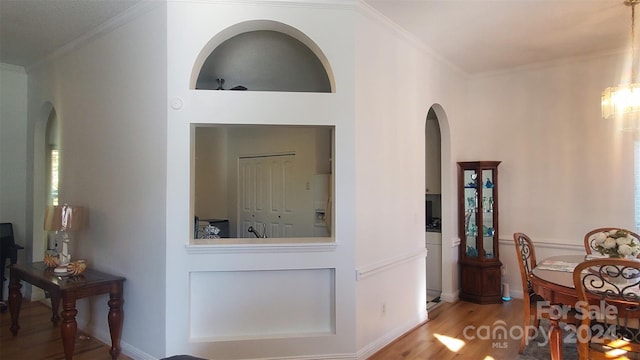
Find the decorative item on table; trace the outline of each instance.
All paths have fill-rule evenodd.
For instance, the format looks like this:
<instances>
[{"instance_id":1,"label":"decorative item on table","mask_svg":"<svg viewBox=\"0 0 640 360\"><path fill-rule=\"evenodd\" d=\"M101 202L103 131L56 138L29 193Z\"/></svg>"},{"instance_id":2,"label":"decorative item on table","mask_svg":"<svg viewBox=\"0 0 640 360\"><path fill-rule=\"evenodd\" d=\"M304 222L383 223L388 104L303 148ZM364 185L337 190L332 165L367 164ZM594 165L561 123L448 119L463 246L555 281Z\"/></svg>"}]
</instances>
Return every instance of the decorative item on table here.
<instances>
[{"instance_id":1,"label":"decorative item on table","mask_svg":"<svg viewBox=\"0 0 640 360\"><path fill-rule=\"evenodd\" d=\"M56 268L59 264L59 256L57 256L49 254L45 254L44 259L44 264L49 268Z\"/></svg>"},{"instance_id":2,"label":"decorative item on table","mask_svg":"<svg viewBox=\"0 0 640 360\"><path fill-rule=\"evenodd\" d=\"M70 274L75 276L80 274L86 269L87 265L86 260L82 259L69 263L67 266L67 270Z\"/></svg>"},{"instance_id":3,"label":"decorative item on table","mask_svg":"<svg viewBox=\"0 0 640 360\"><path fill-rule=\"evenodd\" d=\"M59 261L58 266L54 269L54 273L63 274L68 274L67 266L71 261L71 256L69 252L69 248L70 236L68 232L80 230L84 227L88 214L88 210L83 207L64 204L65 205L48 206L46 210L44 229L48 231L55 231L57 236L61 236L62 242L62 250L59 254Z\"/></svg>"},{"instance_id":4,"label":"decorative item on table","mask_svg":"<svg viewBox=\"0 0 640 360\"><path fill-rule=\"evenodd\" d=\"M602 232L594 235L595 249L597 251L601 254L614 258L622 258L630 256L635 257L640 253L640 240L632 236L626 231L618 229L614 229L614 230Z\"/></svg>"}]
</instances>

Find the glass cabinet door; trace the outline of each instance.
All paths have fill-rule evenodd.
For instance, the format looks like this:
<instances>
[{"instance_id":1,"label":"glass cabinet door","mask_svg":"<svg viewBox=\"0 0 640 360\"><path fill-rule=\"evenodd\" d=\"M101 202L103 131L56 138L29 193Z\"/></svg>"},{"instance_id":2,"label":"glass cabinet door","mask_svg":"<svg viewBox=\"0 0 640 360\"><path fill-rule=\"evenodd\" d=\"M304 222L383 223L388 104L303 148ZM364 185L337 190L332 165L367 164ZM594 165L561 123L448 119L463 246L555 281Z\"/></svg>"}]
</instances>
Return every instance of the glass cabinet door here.
<instances>
[{"instance_id":1,"label":"glass cabinet door","mask_svg":"<svg viewBox=\"0 0 640 360\"><path fill-rule=\"evenodd\" d=\"M477 238L479 229L478 228L478 187L479 181L477 172L474 170L464 170L464 222L466 250L466 256L471 257L479 257Z\"/></svg>"},{"instance_id":2,"label":"glass cabinet door","mask_svg":"<svg viewBox=\"0 0 640 360\"><path fill-rule=\"evenodd\" d=\"M482 169L482 226L484 257L487 258L494 258L495 256L494 252L495 232L495 222L493 209L494 201L494 172L490 169Z\"/></svg>"},{"instance_id":3,"label":"glass cabinet door","mask_svg":"<svg viewBox=\"0 0 640 360\"><path fill-rule=\"evenodd\" d=\"M461 197L461 232L464 242L463 256L478 261L497 259L497 235L498 222L497 213L497 191L496 187L497 165L492 163L476 162L472 163L462 163L461 168Z\"/></svg>"}]
</instances>

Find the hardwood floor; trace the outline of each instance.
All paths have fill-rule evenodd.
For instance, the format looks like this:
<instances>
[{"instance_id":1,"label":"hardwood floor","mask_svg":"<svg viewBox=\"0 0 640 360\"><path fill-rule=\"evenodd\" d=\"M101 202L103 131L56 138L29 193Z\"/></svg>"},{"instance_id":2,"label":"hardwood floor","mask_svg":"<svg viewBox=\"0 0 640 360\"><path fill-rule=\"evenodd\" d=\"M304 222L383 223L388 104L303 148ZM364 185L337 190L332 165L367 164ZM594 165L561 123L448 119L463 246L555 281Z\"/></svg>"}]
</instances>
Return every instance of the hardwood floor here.
<instances>
[{"instance_id":1,"label":"hardwood floor","mask_svg":"<svg viewBox=\"0 0 640 360\"><path fill-rule=\"evenodd\" d=\"M51 309L42 303L24 301L21 308L19 320L20 328L17 336L13 337L9 329L11 322L11 317L8 309L0 314L0 359L7 360L55 360L64 359L64 355L59 324L54 327L50 320L51 316ZM112 360L109 352L110 346L88 336L79 331L75 341L74 360ZM118 360L131 360L131 358L121 354Z\"/></svg>"},{"instance_id":2,"label":"hardwood floor","mask_svg":"<svg viewBox=\"0 0 640 360\"><path fill-rule=\"evenodd\" d=\"M523 324L523 302L519 299L515 299L508 302L497 304L480 305L462 301L454 303L442 303L429 312L429 321L395 341L372 356L367 360L397 360L436 359L440 360L455 359L468 359L491 360L507 359L511 360L516 358L520 339L511 339L493 340L491 334L496 327L504 327L508 332L512 326L522 328ZM445 343L449 340L453 349L455 345L463 345L457 350L451 350ZM514 331L515 337L520 333Z\"/></svg>"},{"instance_id":3,"label":"hardwood floor","mask_svg":"<svg viewBox=\"0 0 640 360\"><path fill-rule=\"evenodd\" d=\"M516 358L520 339L494 340L490 338L492 330L502 325L508 330L513 326L522 326L522 300L515 299L501 304L480 305L461 301L452 304L443 302L429 312L429 321L395 341L372 356L368 360L466 359L495 360ZM9 329L11 321L9 311L0 313L0 359L13 360L56 360L64 358L59 325L54 327L50 321L50 308L39 302L24 302L20 314L20 330L17 337L12 336ZM74 360L110 360L109 346L79 333L76 341ZM463 345L457 351L449 348L445 343L449 338L454 343L464 341ZM121 354L119 360L132 360Z\"/></svg>"}]
</instances>

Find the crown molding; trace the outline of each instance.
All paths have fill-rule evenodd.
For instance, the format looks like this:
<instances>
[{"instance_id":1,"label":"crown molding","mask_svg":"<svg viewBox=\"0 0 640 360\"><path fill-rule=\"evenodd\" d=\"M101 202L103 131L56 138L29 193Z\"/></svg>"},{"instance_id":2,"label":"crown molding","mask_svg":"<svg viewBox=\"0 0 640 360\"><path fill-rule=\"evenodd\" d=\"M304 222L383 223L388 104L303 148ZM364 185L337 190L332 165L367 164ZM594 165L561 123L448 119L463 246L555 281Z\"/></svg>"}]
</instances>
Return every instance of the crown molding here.
<instances>
[{"instance_id":1,"label":"crown molding","mask_svg":"<svg viewBox=\"0 0 640 360\"><path fill-rule=\"evenodd\" d=\"M99 37L112 31L121 26L126 24L150 11L166 4L164 1L141 1L122 13L114 17L99 25L90 31L79 37L69 42L42 58L27 66L26 69L27 73L41 65L56 59L64 55L89 43Z\"/></svg>"},{"instance_id":2,"label":"crown molding","mask_svg":"<svg viewBox=\"0 0 640 360\"><path fill-rule=\"evenodd\" d=\"M4 71L9 71L22 74L26 74L26 72L25 68L18 66L4 63L0 63L0 69Z\"/></svg>"}]
</instances>

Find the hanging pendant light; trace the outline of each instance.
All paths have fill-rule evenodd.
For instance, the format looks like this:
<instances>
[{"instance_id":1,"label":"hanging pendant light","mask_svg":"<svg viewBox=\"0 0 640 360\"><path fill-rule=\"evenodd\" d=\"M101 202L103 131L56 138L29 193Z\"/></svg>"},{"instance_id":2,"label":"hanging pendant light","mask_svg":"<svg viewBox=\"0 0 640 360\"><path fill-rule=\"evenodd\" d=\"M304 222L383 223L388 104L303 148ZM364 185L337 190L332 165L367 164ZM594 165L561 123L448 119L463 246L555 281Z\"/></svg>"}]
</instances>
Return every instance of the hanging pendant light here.
<instances>
[{"instance_id":1,"label":"hanging pendant light","mask_svg":"<svg viewBox=\"0 0 640 360\"><path fill-rule=\"evenodd\" d=\"M640 129L640 83L637 83L635 67L635 6L640 0L625 0L624 4L631 7L631 70L629 83L607 88L602 92L602 117L606 119L621 119L623 130L631 130Z\"/></svg>"}]
</instances>

